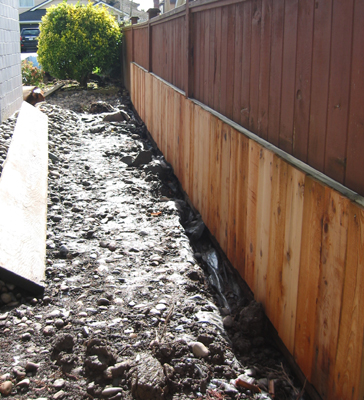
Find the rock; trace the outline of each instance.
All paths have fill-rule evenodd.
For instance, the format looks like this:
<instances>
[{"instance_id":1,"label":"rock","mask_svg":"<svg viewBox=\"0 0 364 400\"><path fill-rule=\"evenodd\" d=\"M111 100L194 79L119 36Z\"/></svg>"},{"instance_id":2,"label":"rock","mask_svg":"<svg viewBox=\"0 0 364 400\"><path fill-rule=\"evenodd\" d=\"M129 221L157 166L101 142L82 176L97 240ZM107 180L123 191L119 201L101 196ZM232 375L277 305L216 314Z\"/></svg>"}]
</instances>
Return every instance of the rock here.
<instances>
[{"instance_id":1,"label":"rock","mask_svg":"<svg viewBox=\"0 0 364 400\"><path fill-rule=\"evenodd\" d=\"M55 332L55 330L53 326L46 326L43 331L44 336L52 336Z\"/></svg>"},{"instance_id":2,"label":"rock","mask_svg":"<svg viewBox=\"0 0 364 400\"><path fill-rule=\"evenodd\" d=\"M53 386L54 388L58 390L59 389L63 388L65 384L65 380L63 379L58 379L54 381Z\"/></svg>"},{"instance_id":3,"label":"rock","mask_svg":"<svg viewBox=\"0 0 364 400\"><path fill-rule=\"evenodd\" d=\"M173 376L174 372L174 368L170 365L166 363L163 366L163 368L165 375L168 379L171 379Z\"/></svg>"},{"instance_id":4,"label":"rock","mask_svg":"<svg viewBox=\"0 0 364 400\"><path fill-rule=\"evenodd\" d=\"M90 133L98 133L104 131L106 127L104 126L106 125L102 125L98 124L99 125L95 125L89 128Z\"/></svg>"},{"instance_id":5,"label":"rock","mask_svg":"<svg viewBox=\"0 0 364 400\"><path fill-rule=\"evenodd\" d=\"M62 257L66 257L69 252L69 250L65 245L61 245L63 246L60 246L59 251L60 256Z\"/></svg>"},{"instance_id":6,"label":"rock","mask_svg":"<svg viewBox=\"0 0 364 400\"><path fill-rule=\"evenodd\" d=\"M64 321L61 319L56 319L54 323L57 328L60 329L65 325Z\"/></svg>"},{"instance_id":7,"label":"rock","mask_svg":"<svg viewBox=\"0 0 364 400\"><path fill-rule=\"evenodd\" d=\"M60 160L56 155L50 152L48 154L49 159L50 159L54 162L59 162Z\"/></svg>"},{"instance_id":8,"label":"rock","mask_svg":"<svg viewBox=\"0 0 364 400\"><path fill-rule=\"evenodd\" d=\"M72 351L75 341L72 335L68 334L61 334L56 337L53 346L54 351L59 352L63 351L70 352Z\"/></svg>"},{"instance_id":9,"label":"rock","mask_svg":"<svg viewBox=\"0 0 364 400\"><path fill-rule=\"evenodd\" d=\"M131 166L133 163L133 157L131 156L125 156L121 158L121 161L129 166Z\"/></svg>"},{"instance_id":10,"label":"rock","mask_svg":"<svg viewBox=\"0 0 364 400\"><path fill-rule=\"evenodd\" d=\"M117 112L111 113L106 115L103 119L103 121L108 122L116 122L129 121L130 117L129 116L125 111L121 110L120 110Z\"/></svg>"},{"instance_id":11,"label":"rock","mask_svg":"<svg viewBox=\"0 0 364 400\"><path fill-rule=\"evenodd\" d=\"M21 336L21 340L25 341L29 341L31 338L31 334L28 332L25 333Z\"/></svg>"},{"instance_id":12,"label":"rock","mask_svg":"<svg viewBox=\"0 0 364 400\"><path fill-rule=\"evenodd\" d=\"M106 298L99 298L97 302L97 303L99 306L102 305L106 306L110 305L110 300L109 300Z\"/></svg>"},{"instance_id":13,"label":"rock","mask_svg":"<svg viewBox=\"0 0 364 400\"><path fill-rule=\"evenodd\" d=\"M209 355L209 351L203 343L199 342L193 342L189 344L192 350L193 354L197 357L201 357L203 358L208 356Z\"/></svg>"},{"instance_id":14,"label":"rock","mask_svg":"<svg viewBox=\"0 0 364 400\"><path fill-rule=\"evenodd\" d=\"M27 377L26 379L24 379L19 382L18 382L16 386L23 388L28 387L29 387L30 383L30 381Z\"/></svg>"},{"instance_id":15,"label":"rock","mask_svg":"<svg viewBox=\"0 0 364 400\"><path fill-rule=\"evenodd\" d=\"M223 324L225 328L232 328L234 324L234 322L233 318L229 315L223 318Z\"/></svg>"},{"instance_id":16,"label":"rock","mask_svg":"<svg viewBox=\"0 0 364 400\"><path fill-rule=\"evenodd\" d=\"M58 400L58 399L62 399L65 395L66 393L62 390L61 390L57 392L53 395L53 399Z\"/></svg>"},{"instance_id":17,"label":"rock","mask_svg":"<svg viewBox=\"0 0 364 400\"><path fill-rule=\"evenodd\" d=\"M126 360L126 361L119 363L115 364L114 366L110 367L110 370L112 374L112 377L115 378L119 377L123 375L125 371L131 368L132 364L130 360Z\"/></svg>"},{"instance_id":18,"label":"rock","mask_svg":"<svg viewBox=\"0 0 364 400\"><path fill-rule=\"evenodd\" d=\"M152 155L151 151L147 150L146 150L139 152L139 153L133 162L132 166L137 167L146 164L148 164L152 159Z\"/></svg>"},{"instance_id":19,"label":"rock","mask_svg":"<svg viewBox=\"0 0 364 400\"><path fill-rule=\"evenodd\" d=\"M115 395L123 390L121 387L109 387L111 388L106 388L101 392L102 396L109 397Z\"/></svg>"},{"instance_id":20,"label":"rock","mask_svg":"<svg viewBox=\"0 0 364 400\"><path fill-rule=\"evenodd\" d=\"M158 360L149 354L143 353L145 354L140 354L140 361L135 368L132 374L131 387L132 394L139 400L162 400L164 397L164 391L166 380L162 366Z\"/></svg>"},{"instance_id":21,"label":"rock","mask_svg":"<svg viewBox=\"0 0 364 400\"><path fill-rule=\"evenodd\" d=\"M200 217L197 219L192 221L185 226L185 229L188 236L194 241L198 241L201 237L203 233L205 228L205 225Z\"/></svg>"},{"instance_id":22,"label":"rock","mask_svg":"<svg viewBox=\"0 0 364 400\"><path fill-rule=\"evenodd\" d=\"M12 300L13 302L13 298L10 293L9 293L6 292L1 294L1 299L3 302L3 303L7 304L11 302Z\"/></svg>"},{"instance_id":23,"label":"rock","mask_svg":"<svg viewBox=\"0 0 364 400\"><path fill-rule=\"evenodd\" d=\"M28 361L25 366L25 370L28 372L33 372L37 371L40 366L40 364L38 363L36 363Z\"/></svg>"},{"instance_id":24,"label":"rock","mask_svg":"<svg viewBox=\"0 0 364 400\"><path fill-rule=\"evenodd\" d=\"M95 103L92 103L89 110L89 112L92 114L98 114L106 112L110 112L114 111L114 109L111 105L106 103L107 102L99 101Z\"/></svg>"},{"instance_id":25,"label":"rock","mask_svg":"<svg viewBox=\"0 0 364 400\"><path fill-rule=\"evenodd\" d=\"M11 395L10 394L12 390L13 386L13 385L11 381L5 381L0 384L0 393L5 396Z\"/></svg>"},{"instance_id":26,"label":"rock","mask_svg":"<svg viewBox=\"0 0 364 400\"><path fill-rule=\"evenodd\" d=\"M157 304L155 308L159 311L162 311L166 309L168 307L164 304L160 303L161 304Z\"/></svg>"}]
</instances>

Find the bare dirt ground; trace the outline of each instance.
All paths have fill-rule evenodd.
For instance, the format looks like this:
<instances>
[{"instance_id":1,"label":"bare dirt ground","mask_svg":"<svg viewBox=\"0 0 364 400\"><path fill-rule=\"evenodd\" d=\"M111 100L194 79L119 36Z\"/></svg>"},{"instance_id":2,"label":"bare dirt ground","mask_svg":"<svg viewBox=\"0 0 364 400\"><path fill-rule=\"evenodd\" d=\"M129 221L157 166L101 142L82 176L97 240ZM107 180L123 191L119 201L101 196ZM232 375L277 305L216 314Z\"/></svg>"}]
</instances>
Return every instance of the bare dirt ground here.
<instances>
[{"instance_id":1,"label":"bare dirt ground","mask_svg":"<svg viewBox=\"0 0 364 400\"><path fill-rule=\"evenodd\" d=\"M262 307L245 296L236 278L213 246L202 222L187 205L171 168L147 138L145 127L133 113L127 93L102 94L91 91L65 91L57 93L37 107L49 116L49 184L45 296L38 299L9 283L0 281L0 394L10 399L133 399L305 399L282 356L267 335ZM5 157L15 119L11 119L0 126L0 163ZM125 121L104 122L105 115L120 111ZM97 101L105 102L92 106Z\"/></svg>"}]
</instances>

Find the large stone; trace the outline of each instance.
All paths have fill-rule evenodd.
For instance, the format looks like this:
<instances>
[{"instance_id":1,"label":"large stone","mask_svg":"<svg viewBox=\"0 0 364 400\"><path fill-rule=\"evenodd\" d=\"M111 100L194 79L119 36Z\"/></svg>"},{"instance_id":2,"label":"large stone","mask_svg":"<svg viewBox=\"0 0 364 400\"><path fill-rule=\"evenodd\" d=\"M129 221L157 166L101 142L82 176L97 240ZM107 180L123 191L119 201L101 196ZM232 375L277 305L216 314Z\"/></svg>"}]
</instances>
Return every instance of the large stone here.
<instances>
[{"instance_id":1,"label":"large stone","mask_svg":"<svg viewBox=\"0 0 364 400\"><path fill-rule=\"evenodd\" d=\"M158 360L148 354L144 353L141 357L140 361L135 368L132 374L132 387L131 389L133 394L137 399L144 400L158 400L164 398L164 391L166 380L162 366Z\"/></svg>"}]
</instances>

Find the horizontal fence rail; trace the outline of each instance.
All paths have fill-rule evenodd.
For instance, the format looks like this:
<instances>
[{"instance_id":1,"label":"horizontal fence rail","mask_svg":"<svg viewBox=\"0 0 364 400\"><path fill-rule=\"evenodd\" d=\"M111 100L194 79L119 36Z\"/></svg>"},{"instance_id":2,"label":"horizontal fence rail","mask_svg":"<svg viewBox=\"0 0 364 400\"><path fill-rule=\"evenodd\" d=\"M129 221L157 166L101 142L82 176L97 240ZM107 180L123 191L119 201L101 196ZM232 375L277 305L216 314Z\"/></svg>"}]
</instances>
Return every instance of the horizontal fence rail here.
<instances>
[{"instance_id":1,"label":"horizontal fence rail","mask_svg":"<svg viewBox=\"0 0 364 400\"><path fill-rule=\"evenodd\" d=\"M131 63L131 91L133 104L162 152L173 167L175 173L209 230L215 237L231 262L253 291L256 300L262 303L270 320L307 379L324 399L331 400L351 399L362 400L364 396L364 211L363 207L285 160L267 146L240 132L236 124L197 102L185 97L183 92L136 65Z\"/></svg>"},{"instance_id":2,"label":"horizontal fence rail","mask_svg":"<svg viewBox=\"0 0 364 400\"><path fill-rule=\"evenodd\" d=\"M364 196L364 67L364 4L362 0L221 0L215 1L197 0L145 23L125 29L125 41L128 63L133 61L182 90L190 97L198 100L266 140L358 193ZM126 76L128 86L131 78Z\"/></svg>"}]
</instances>

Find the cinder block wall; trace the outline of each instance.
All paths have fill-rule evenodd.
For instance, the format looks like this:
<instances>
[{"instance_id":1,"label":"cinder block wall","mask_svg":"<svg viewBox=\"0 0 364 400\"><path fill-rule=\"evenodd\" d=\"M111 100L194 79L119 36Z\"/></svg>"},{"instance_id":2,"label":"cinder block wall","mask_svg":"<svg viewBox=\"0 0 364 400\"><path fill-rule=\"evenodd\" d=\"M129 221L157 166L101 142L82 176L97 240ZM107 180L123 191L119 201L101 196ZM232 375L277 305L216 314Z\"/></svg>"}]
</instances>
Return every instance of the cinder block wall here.
<instances>
[{"instance_id":1,"label":"cinder block wall","mask_svg":"<svg viewBox=\"0 0 364 400\"><path fill-rule=\"evenodd\" d=\"M18 13L18 0L0 0L0 123L20 108L22 101L22 88L21 69L20 46L20 37Z\"/></svg>"}]
</instances>

